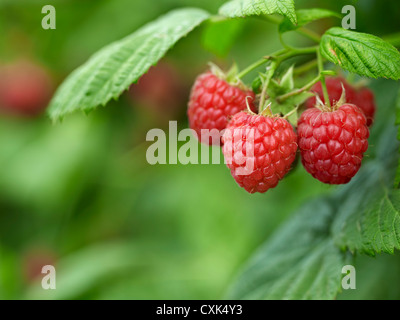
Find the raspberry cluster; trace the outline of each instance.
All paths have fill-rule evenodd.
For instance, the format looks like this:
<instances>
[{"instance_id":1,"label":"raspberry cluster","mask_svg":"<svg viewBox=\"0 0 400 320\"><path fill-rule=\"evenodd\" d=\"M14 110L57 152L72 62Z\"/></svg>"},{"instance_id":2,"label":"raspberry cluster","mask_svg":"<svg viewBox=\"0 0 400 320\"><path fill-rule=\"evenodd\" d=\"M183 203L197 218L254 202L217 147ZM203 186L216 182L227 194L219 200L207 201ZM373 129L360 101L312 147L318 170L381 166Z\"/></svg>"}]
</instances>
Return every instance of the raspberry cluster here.
<instances>
[{"instance_id":1,"label":"raspberry cluster","mask_svg":"<svg viewBox=\"0 0 400 320\"><path fill-rule=\"evenodd\" d=\"M277 186L278 182L290 171L299 148L303 166L313 177L324 183L333 184L347 184L359 170L364 154L368 147L369 127L372 122L375 111L374 96L368 88L356 90L341 78L329 78L327 84L331 107L316 104L315 96L306 102L307 109L302 114L297 124L297 135L291 123L279 115L272 115L271 112L257 114L247 107L254 108L253 104L248 104L248 98L255 99L254 93L241 85L233 85L209 72L199 76L192 89L188 111L190 127L195 130L200 138L202 129L210 129L225 130L220 142L227 166L238 185L250 193L262 193ZM342 104L342 85L346 92L347 101L356 101ZM322 96L322 87L318 83L313 90ZM202 141L211 144L211 140Z\"/></svg>"}]
</instances>

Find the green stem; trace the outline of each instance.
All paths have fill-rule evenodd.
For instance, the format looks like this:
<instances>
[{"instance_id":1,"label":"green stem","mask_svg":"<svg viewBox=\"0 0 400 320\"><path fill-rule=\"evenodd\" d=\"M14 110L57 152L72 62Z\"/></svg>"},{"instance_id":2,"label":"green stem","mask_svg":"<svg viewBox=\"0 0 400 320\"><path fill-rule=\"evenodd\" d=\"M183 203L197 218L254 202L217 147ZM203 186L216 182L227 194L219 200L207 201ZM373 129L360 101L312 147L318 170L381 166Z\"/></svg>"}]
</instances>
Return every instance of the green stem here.
<instances>
[{"instance_id":1,"label":"green stem","mask_svg":"<svg viewBox=\"0 0 400 320\"><path fill-rule=\"evenodd\" d=\"M298 55L316 53L314 52L318 51L319 46L313 46L315 47L297 48L285 49L281 55L266 57L273 60L267 72L267 75L263 85L263 88L261 94L259 106L259 113L263 112L266 99L266 92L270 82L276 70L282 62L288 59Z\"/></svg>"},{"instance_id":2,"label":"green stem","mask_svg":"<svg viewBox=\"0 0 400 320\"><path fill-rule=\"evenodd\" d=\"M270 56L264 57L250 65L240 72L237 76L240 79L255 69L266 63L272 59L282 54L287 52L287 49L281 49L271 54Z\"/></svg>"},{"instance_id":3,"label":"green stem","mask_svg":"<svg viewBox=\"0 0 400 320\"><path fill-rule=\"evenodd\" d=\"M322 75L318 75L318 76L301 88L285 94L278 97L276 99L278 103L281 103L290 98L300 94L311 89L315 84L321 80Z\"/></svg>"},{"instance_id":4,"label":"green stem","mask_svg":"<svg viewBox=\"0 0 400 320\"><path fill-rule=\"evenodd\" d=\"M330 100L329 101L329 96L326 84L325 77L322 73L324 71L322 55L321 56L320 50L317 50L318 65L319 73L320 75L324 99L325 100L325 104L328 108L330 111L331 107Z\"/></svg>"},{"instance_id":5,"label":"green stem","mask_svg":"<svg viewBox=\"0 0 400 320\"><path fill-rule=\"evenodd\" d=\"M318 65L318 63L317 59L314 59L294 69L294 75L300 75L306 72L307 72L312 69Z\"/></svg>"},{"instance_id":6,"label":"green stem","mask_svg":"<svg viewBox=\"0 0 400 320\"><path fill-rule=\"evenodd\" d=\"M283 37L282 33L279 33L279 38L280 42L284 48L288 49L289 51L292 47L286 44L283 38Z\"/></svg>"},{"instance_id":7,"label":"green stem","mask_svg":"<svg viewBox=\"0 0 400 320\"><path fill-rule=\"evenodd\" d=\"M304 27L302 27L298 29L294 31L296 31L300 34L318 43L320 43L321 39L321 36L315 32L311 30Z\"/></svg>"},{"instance_id":8,"label":"green stem","mask_svg":"<svg viewBox=\"0 0 400 320\"><path fill-rule=\"evenodd\" d=\"M311 46L313 47L297 48L292 48L286 51L288 52L280 56L280 59L285 60L286 60L292 57L300 55L303 55L315 53L318 51L319 47L320 46Z\"/></svg>"},{"instance_id":9,"label":"green stem","mask_svg":"<svg viewBox=\"0 0 400 320\"><path fill-rule=\"evenodd\" d=\"M276 70L281 62L280 60L276 60L272 62L269 69L268 69L266 78L263 84L263 88L261 94L259 106L259 111L260 115L264 110L264 107L266 99L266 92L270 82Z\"/></svg>"},{"instance_id":10,"label":"green stem","mask_svg":"<svg viewBox=\"0 0 400 320\"><path fill-rule=\"evenodd\" d=\"M263 58L259 60L250 65L239 73L237 76L240 80L242 78L250 72L268 62L269 60L265 58Z\"/></svg>"}]
</instances>

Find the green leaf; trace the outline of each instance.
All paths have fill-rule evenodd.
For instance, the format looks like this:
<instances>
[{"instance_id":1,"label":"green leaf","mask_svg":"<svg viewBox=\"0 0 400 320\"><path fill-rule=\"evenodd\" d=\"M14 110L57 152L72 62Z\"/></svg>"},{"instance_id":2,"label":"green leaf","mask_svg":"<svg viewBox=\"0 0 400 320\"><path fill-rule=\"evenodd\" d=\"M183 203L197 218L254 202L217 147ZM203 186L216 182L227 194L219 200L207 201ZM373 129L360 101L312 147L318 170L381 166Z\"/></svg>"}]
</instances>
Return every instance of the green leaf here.
<instances>
[{"instance_id":1,"label":"green leaf","mask_svg":"<svg viewBox=\"0 0 400 320\"><path fill-rule=\"evenodd\" d=\"M244 25L242 20L236 20L228 19L230 20L223 19L225 20L212 21L207 25L203 33L202 38L202 43L205 49L220 57L225 57L229 52L237 37L242 30Z\"/></svg>"},{"instance_id":2,"label":"green leaf","mask_svg":"<svg viewBox=\"0 0 400 320\"><path fill-rule=\"evenodd\" d=\"M356 211L345 220L341 224L335 228L336 238L338 245L344 245L353 252L357 251L371 255L383 252L393 254L395 249L400 249L400 190L395 190L389 194L386 188L382 195L377 199L372 202L368 202L368 206L362 210Z\"/></svg>"},{"instance_id":3,"label":"green leaf","mask_svg":"<svg viewBox=\"0 0 400 320\"><path fill-rule=\"evenodd\" d=\"M400 90L399 92L396 101L395 108L396 106L396 117L395 124L398 126L397 139L400 140ZM397 169L394 184L395 189L400 187L400 160L397 167Z\"/></svg>"},{"instance_id":4,"label":"green leaf","mask_svg":"<svg viewBox=\"0 0 400 320\"><path fill-rule=\"evenodd\" d=\"M228 294L228 298L233 299L334 299L340 289L341 269L346 263L345 255L341 253L339 249L335 247L329 237L329 227L333 211L323 198L304 205L296 215L277 232L255 255L250 261Z\"/></svg>"},{"instance_id":5,"label":"green leaf","mask_svg":"<svg viewBox=\"0 0 400 320\"><path fill-rule=\"evenodd\" d=\"M356 32L336 27L328 30L322 37L320 45L320 49L323 56L330 61L351 72L364 76L375 78L381 77L386 78L390 78L396 80L400 79L400 54L398 50L390 44L375 36L368 34Z\"/></svg>"},{"instance_id":6,"label":"green leaf","mask_svg":"<svg viewBox=\"0 0 400 320\"><path fill-rule=\"evenodd\" d=\"M294 0L231 0L222 6L219 10L219 15L226 16L231 18L244 17L254 15L262 15L279 14L283 16L288 18L293 24L297 24L297 19L295 9Z\"/></svg>"},{"instance_id":7,"label":"green leaf","mask_svg":"<svg viewBox=\"0 0 400 320\"><path fill-rule=\"evenodd\" d=\"M175 43L203 21L208 18L209 14L203 10L191 8L186 8L173 11L150 23L123 39L105 47L95 54L83 65L74 71L60 86L50 104L48 112L52 119L57 119L76 110L90 111L99 105L104 105L113 98L115 99L153 65L157 63Z\"/></svg>"},{"instance_id":8,"label":"green leaf","mask_svg":"<svg viewBox=\"0 0 400 320\"><path fill-rule=\"evenodd\" d=\"M294 89L294 85L293 72L294 66L291 66L286 73L282 76L281 83L282 88L286 90L284 91L289 91Z\"/></svg>"},{"instance_id":9,"label":"green leaf","mask_svg":"<svg viewBox=\"0 0 400 320\"><path fill-rule=\"evenodd\" d=\"M358 219L356 225L361 226L362 243L357 243L357 248L361 251L365 250L365 249L379 253L384 252L392 254L394 253L394 249L400 249L400 190L395 190L389 194L386 191L383 197L377 201Z\"/></svg>"},{"instance_id":10,"label":"green leaf","mask_svg":"<svg viewBox=\"0 0 400 320\"><path fill-rule=\"evenodd\" d=\"M371 257L363 255L357 255L352 263L356 270L356 290L343 290L341 294L338 295L337 300L399 300L400 296L399 287L392 284L396 283L400 283L400 254L396 253L394 256L388 255L381 255L372 259Z\"/></svg>"},{"instance_id":11,"label":"green leaf","mask_svg":"<svg viewBox=\"0 0 400 320\"><path fill-rule=\"evenodd\" d=\"M261 93L263 81L261 74L255 78L252 83L252 86L251 86L254 93L258 94Z\"/></svg>"},{"instance_id":12,"label":"green leaf","mask_svg":"<svg viewBox=\"0 0 400 320\"><path fill-rule=\"evenodd\" d=\"M273 114L281 114L285 116L290 113L290 116L288 118L289 122L294 125L297 125L298 115L298 111L293 112L297 107L303 103L309 98L313 96L313 94L309 92L303 92L287 99L283 102L278 102L275 98L270 98L267 103L271 103L271 109Z\"/></svg>"},{"instance_id":13,"label":"green leaf","mask_svg":"<svg viewBox=\"0 0 400 320\"><path fill-rule=\"evenodd\" d=\"M294 30L300 27L307 25L307 24L320 19L332 17L341 18L342 16L335 12L329 10L323 9L314 8L312 9L302 9L296 11L297 19L297 25L292 23L288 18L284 19L279 26L279 33L283 33Z\"/></svg>"},{"instance_id":14,"label":"green leaf","mask_svg":"<svg viewBox=\"0 0 400 320\"><path fill-rule=\"evenodd\" d=\"M279 101L277 98L285 94L295 91L294 87L293 72L293 66L288 69L288 70L282 77L280 81L273 79L271 80L267 89L267 93L269 97L268 101L267 101L271 108L273 114L279 114L286 115L291 112L297 107L313 95L312 93L308 92L304 92L295 95L283 101ZM295 125L297 124L297 112L293 112L289 118L288 118L291 123Z\"/></svg>"},{"instance_id":15,"label":"green leaf","mask_svg":"<svg viewBox=\"0 0 400 320\"><path fill-rule=\"evenodd\" d=\"M293 70L293 66L291 66L285 73L281 78L280 80L276 79L271 79L267 89L267 93L270 98L275 98L281 95L289 92L293 90L294 89Z\"/></svg>"}]
</instances>

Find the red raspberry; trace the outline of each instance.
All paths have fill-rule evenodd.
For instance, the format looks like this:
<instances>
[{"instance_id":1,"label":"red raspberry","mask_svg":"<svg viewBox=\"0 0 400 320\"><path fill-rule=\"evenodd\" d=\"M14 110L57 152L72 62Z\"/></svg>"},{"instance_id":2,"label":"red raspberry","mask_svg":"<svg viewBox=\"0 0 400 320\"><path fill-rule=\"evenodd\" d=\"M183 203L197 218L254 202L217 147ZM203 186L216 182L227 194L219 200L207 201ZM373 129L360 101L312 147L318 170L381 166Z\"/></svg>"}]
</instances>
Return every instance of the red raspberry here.
<instances>
[{"instance_id":1,"label":"red raspberry","mask_svg":"<svg viewBox=\"0 0 400 320\"><path fill-rule=\"evenodd\" d=\"M332 78L326 78L326 83L331 105L333 105L338 102L342 94L342 83L344 87L346 92L346 102L357 105L364 113L367 119L367 125L368 127L372 125L376 108L375 103L374 95L372 91L368 88L364 88L357 90L352 86L342 77L338 77ZM323 95L322 86L320 81L310 90L316 93L320 97L323 102L325 102ZM316 104L316 97L312 97L307 100L306 105L307 108L313 108Z\"/></svg>"},{"instance_id":2,"label":"red raspberry","mask_svg":"<svg viewBox=\"0 0 400 320\"><path fill-rule=\"evenodd\" d=\"M332 184L341 184L348 183L351 179L359 170L364 153L368 147L369 130L366 124L366 117L356 105L350 104L345 104L334 111L322 111L316 108L311 108L305 111L301 116L298 122L298 138L302 161L305 168L313 177L325 183Z\"/></svg>"},{"instance_id":3,"label":"red raspberry","mask_svg":"<svg viewBox=\"0 0 400 320\"><path fill-rule=\"evenodd\" d=\"M296 156L297 148L297 137L292 127L287 120L279 117L268 117L261 115L252 115L246 112L241 112L234 115L223 135L223 152L228 167L231 171L232 175L238 184L251 194L257 192L264 193L269 189L275 187L278 183L289 171Z\"/></svg>"},{"instance_id":4,"label":"red raspberry","mask_svg":"<svg viewBox=\"0 0 400 320\"><path fill-rule=\"evenodd\" d=\"M251 90L247 90L243 85L234 86L210 72L199 75L196 80L192 89L188 107L188 114L190 127L196 131L200 141L205 142L201 140L201 129L217 129L219 132L226 128L229 118L233 115L247 108L246 97L252 97L247 101L251 105L255 98L255 94ZM212 144L211 137L208 144Z\"/></svg>"},{"instance_id":5,"label":"red raspberry","mask_svg":"<svg viewBox=\"0 0 400 320\"><path fill-rule=\"evenodd\" d=\"M168 62L160 62L155 66L151 67L146 74L141 77L138 82L132 85L129 90L129 96L135 107L146 109L148 111L154 116L161 120L169 120L177 117L181 106L186 103L187 95L187 90L179 70L172 64Z\"/></svg>"},{"instance_id":6,"label":"red raspberry","mask_svg":"<svg viewBox=\"0 0 400 320\"><path fill-rule=\"evenodd\" d=\"M346 102L350 103L354 103L356 96L356 92L354 88L342 77L327 77L326 80L326 84L331 105L333 105L340 100L342 93L342 84L345 89L346 97ZM312 88L311 91L316 93L321 99L325 104L321 82L317 82ZM316 97L312 97L307 100L306 105L307 108L311 108L315 107L316 103Z\"/></svg>"},{"instance_id":7,"label":"red raspberry","mask_svg":"<svg viewBox=\"0 0 400 320\"><path fill-rule=\"evenodd\" d=\"M18 61L12 64L0 66L0 111L3 113L24 116L34 116L40 114L46 107L51 97L52 91L52 79L45 69L40 66L28 61Z\"/></svg>"},{"instance_id":8,"label":"red raspberry","mask_svg":"<svg viewBox=\"0 0 400 320\"><path fill-rule=\"evenodd\" d=\"M353 103L359 107L364 113L367 119L367 126L370 127L374 121L374 117L376 109L374 93L368 88L364 88L360 89L357 93L356 99Z\"/></svg>"}]
</instances>

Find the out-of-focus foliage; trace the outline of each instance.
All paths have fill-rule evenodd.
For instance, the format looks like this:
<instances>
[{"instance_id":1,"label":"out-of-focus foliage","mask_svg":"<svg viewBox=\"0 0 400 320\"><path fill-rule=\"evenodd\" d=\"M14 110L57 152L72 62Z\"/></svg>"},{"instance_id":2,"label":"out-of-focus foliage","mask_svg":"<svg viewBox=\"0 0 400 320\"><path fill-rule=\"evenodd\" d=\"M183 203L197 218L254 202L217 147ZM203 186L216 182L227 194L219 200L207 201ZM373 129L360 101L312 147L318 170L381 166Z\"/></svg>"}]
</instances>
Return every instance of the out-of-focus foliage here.
<instances>
[{"instance_id":1,"label":"out-of-focus foliage","mask_svg":"<svg viewBox=\"0 0 400 320\"><path fill-rule=\"evenodd\" d=\"M60 86L49 106L49 114L51 118L56 120L76 110L90 111L99 105L106 105L112 98L117 99L123 91L128 89L130 85L138 80L140 76L147 72L149 68L157 63L176 42L185 36L209 16L207 12L199 9L187 8L172 11L153 22L146 25L130 35L105 47L94 55L83 65L76 70Z\"/></svg>"},{"instance_id":2,"label":"out-of-focus foliage","mask_svg":"<svg viewBox=\"0 0 400 320\"><path fill-rule=\"evenodd\" d=\"M285 18L279 26L279 32L284 33L290 31L295 30L308 24L319 19L334 17L339 18L343 17L338 13L330 10L315 8L313 9L305 9L296 11L297 19L297 24L294 25L288 18Z\"/></svg>"},{"instance_id":3,"label":"out-of-focus foliage","mask_svg":"<svg viewBox=\"0 0 400 320\"><path fill-rule=\"evenodd\" d=\"M253 15L259 15L266 14L264 15L275 14L279 14L284 16L288 18L293 24L297 24L297 18L295 12L295 5L294 0L255 0L257 1L249 0L230 0L220 8L219 12L221 15L233 18L250 16Z\"/></svg>"}]
</instances>

